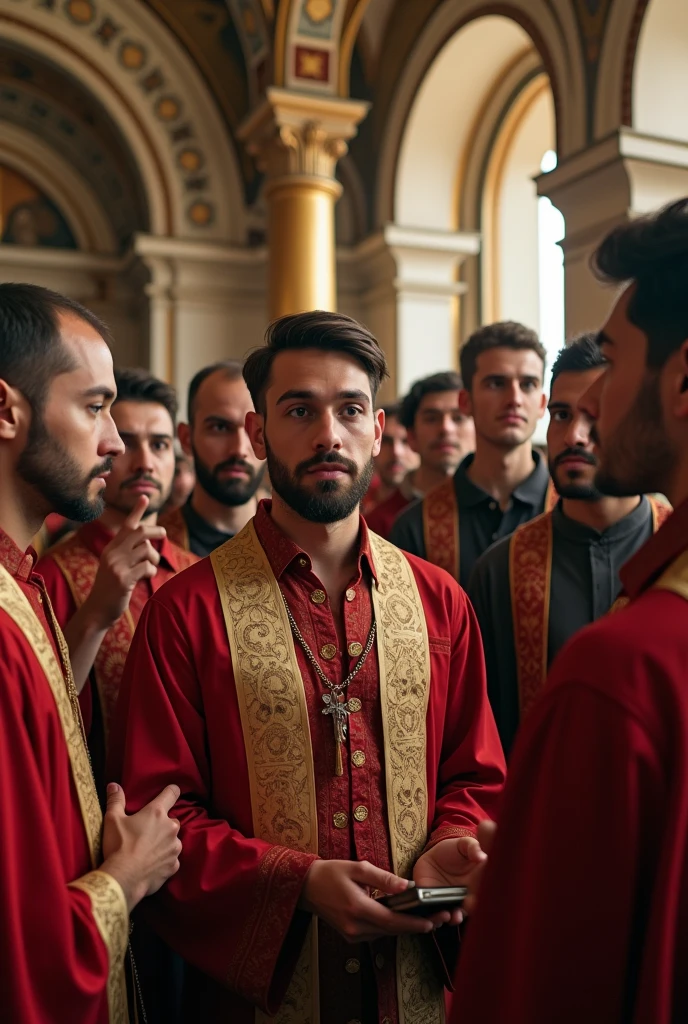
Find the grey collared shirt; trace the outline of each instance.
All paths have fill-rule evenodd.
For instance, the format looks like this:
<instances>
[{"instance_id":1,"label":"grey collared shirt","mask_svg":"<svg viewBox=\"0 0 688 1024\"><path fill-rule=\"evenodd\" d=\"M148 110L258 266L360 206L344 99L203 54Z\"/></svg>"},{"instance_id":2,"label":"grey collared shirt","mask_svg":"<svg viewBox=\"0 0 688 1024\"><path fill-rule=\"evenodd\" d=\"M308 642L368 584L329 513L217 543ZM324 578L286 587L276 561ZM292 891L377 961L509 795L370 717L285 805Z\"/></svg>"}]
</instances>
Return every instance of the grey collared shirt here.
<instances>
[{"instance_id":1,"label":"grey collared shirt","mask_svg":"<svg viewBox=\"0 0 688 1024\"><path fill-rule=\"evenodd\" d=\"M508 508L502 512L498 502L489 494L470 480L466 473L475 456L469 455L459 466L454 476L454 480L459 516L460 582L465 587L477 559L497 540L510 534L520 525L543 511L549 479L549 474L545 461L539 453L533 451L534 470L513 492ZM399 514L390 533L390 541L404 550L424 558L426 554L424 538L422 501L417 501Z\"/></svg>"},{"instance_id":2,"label":"grey collared shirt","mask_svg":"<svg viewBox=\"0 0 688 1024\"><path fill-rule=\"evenodd\" d=\"M561 501L554 510L552 521L553 539L548 642L548 665L572 634L608 612L621 589L619 571L624 564L653 534L653 520L650 502L645 496L632 512L602 533L569 518L564 514ZM488 693L506 756L509 755L519 722L519 692L513 626L509 569L510 537L495 544L477 561L467 589L479 620L486 658Z\"/></svg>"}]
</instances>

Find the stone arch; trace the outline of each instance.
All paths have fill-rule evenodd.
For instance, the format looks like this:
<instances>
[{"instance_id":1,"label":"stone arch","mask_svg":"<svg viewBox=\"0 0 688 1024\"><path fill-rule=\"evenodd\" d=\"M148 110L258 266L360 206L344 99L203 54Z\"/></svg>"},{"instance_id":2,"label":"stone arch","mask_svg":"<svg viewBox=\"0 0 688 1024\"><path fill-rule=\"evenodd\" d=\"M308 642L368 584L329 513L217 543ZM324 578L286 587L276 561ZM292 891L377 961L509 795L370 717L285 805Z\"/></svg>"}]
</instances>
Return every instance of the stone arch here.
<instances>
[{"instance_id":1,"label":"stone arch","mask_svg":"<svg viewBox=\"0 0 688 1024\"><path fill-rule=\"evenodd\" d=\"M244 241L244 219L243 191L236 156L227 137L225 127L199 73L172 33L142 4L129 0L73 0L57 5L38 5L32 0L22 0L0 13L3 40L32 52L80 81L104 108L127 141L143 183L148 211L149 229L152 234L202 240Z\"/></svg>"},{"instance_id":2,"label":"stone arch","mask_svg":"<svg viewBox=\"0 0 688 1024\"><path fill-rule=\"evenodd\" d=\"M355 43L369 0L285 0L278 9L275 31L274 57L275 63L275 83L279 86L348 97L350 65Z\"/></svg>"},{"instance_id":3,"label":"stone arch","mask_svg":"<svg viewBox=\"0 0 688 1024\"><path fill-rule=\"evenodd\" d=\"M688 142L688 111L685 98L688 93L688 5L681 0L653 0L645 12L639 30L637 45L633 60L631 118L632 127L642 133Z\"/></svg>"}]
</instances>

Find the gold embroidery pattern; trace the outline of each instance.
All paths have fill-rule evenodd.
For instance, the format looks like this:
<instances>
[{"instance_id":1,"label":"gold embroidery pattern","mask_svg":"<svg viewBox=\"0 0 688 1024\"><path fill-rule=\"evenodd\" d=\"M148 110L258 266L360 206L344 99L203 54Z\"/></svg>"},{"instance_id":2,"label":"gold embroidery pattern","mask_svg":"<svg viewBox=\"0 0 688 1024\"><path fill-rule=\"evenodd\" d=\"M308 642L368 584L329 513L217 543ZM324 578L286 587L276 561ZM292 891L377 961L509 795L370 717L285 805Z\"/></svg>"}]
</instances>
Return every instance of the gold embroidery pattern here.
<instances>
[{"instance_id":1,"label":"gold embroidery pattern","mask_svg":"<svg viewBox=\"0 0 688 1024\"><path fill-rule=\"evenodd\" d=\"M661 589L670 591L688 600L688 551L685 551L679 555L653 586L657 589Z\"/></svg>"},{"instance_id":2,"label":"gold embroidery pattern","mask_svg":"<svg viewBox=\"0 0 688 1024\"><path fill-rule=\"evenodd\" d=\"M509 553L509 571L514 639L519 689L520 715L524 717L544 685L547 675L549 614L553 540L551 512L546 512L518 528L512 536Z\"/></svg>"},{"instance_id":3,"label":"gold embroidery pattern","mask_svg":"<svg viewBox=\"0 0 688 1024\"><path fill-rule=\"evenodd\" d=\"M411 877L414 864L426 845L428 802L426 770L426 718L430 687L430 658L426 623L415 579L409 561L398 548L369 531L369 539L380 585L371 592L378 625L377 641L380 672L380 689L385 745L385 766L392 861L395 872L404 877ZM443 989L423 946L416 938L405 936L397 940L397 987L400 1024L440 1024L444 1019Z\"/></svg>"},{"instance_id":4,"label":"gold embroidery pattern","mask_svg":"<svg viewBox=\"0 0 688 1024\"><path fill-rule=\"evenodd\" d=\"M304 852L318 853L317 811L313 757L304 688L289 625L277 582L256 534L252 521L241 532L210 555L225 617L246 750L255 836L268 842ZM310 980L317 975L317 963L307 940L284 1001L274 1021L278 1024L318 1024L317 987ZM255 1020L268 1019L258 1011Z\"/></svg>"},{"instance_id":5,"label":"gold embroidery pattern","mask_svg":"<svg viewBox=\"0 0 688 1024\"><path fill-rule=\"evenodd\" d=\"M0 565L0 606L13 620L26 637L47 680L54 698L68 751L71 768L88 843L93 868L99 862L102 825L102 816L84 739L82 722L73 711L64 677L45 631L34 614L24 594L4 567ZM121 957L117 960L109 959L108 1003L112 995L116 1004L111 1010L110 1024L124 1024L127 1020L125 980ZM67 648L48 600L46 611L53 624L61 651ZM109 951L111 946L103 933L94 905L93 912L96 923ZM124 1005L124 1016L111 1016L120 1005ZM67 660L65 671L71 671Z\"/></svg>"},{"instance_id":6,"label":"gold embroidery pattern","mask_svg":"<svg viewBox=\"0 0 688 1024\"><path fill-rule=\"evenodd\" d=\"M459 514L453 477L449 479L427 494L422 503L425 556L428 561L446 570L458 581L460 574Z\"/></svg>"},{"instance_id":7,"label":"gold embroidery pattern","mask_svg":"<svg viewBox=\"0 0 688 1024\"><path fill-rule=\"evenodd\" d=\"M124 980L124 957L128 942L128 930L129 918L125 898L119 883L107 873L100 871L94 871L70 883L70 887L82 890L89 896L92 912L99 932L108 951L110 969L108 981L108 996L109 1024L127 1024L128 1018L126 987Z\"/></svg>"}]
</instances>

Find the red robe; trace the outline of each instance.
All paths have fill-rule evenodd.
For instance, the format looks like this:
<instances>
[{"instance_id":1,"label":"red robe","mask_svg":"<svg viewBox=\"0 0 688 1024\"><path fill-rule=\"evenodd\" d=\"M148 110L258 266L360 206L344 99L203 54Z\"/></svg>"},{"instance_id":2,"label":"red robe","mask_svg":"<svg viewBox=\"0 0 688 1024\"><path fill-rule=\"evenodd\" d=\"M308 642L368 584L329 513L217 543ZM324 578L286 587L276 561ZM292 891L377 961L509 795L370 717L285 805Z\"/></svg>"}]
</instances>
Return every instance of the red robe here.
<instances>
[{"instance_id":1,"label":"red robe","mask_svg":"<svg viewBox=\"0 0 688 1024\"><path fill-rule=\"evenodd\" d=\"M94 920L88 894L67 884L92 871L89 849L62 726L51 690L37 659L23 633L5 611L0 608L0 664L3 670L0 691L0 964L1 1019L14 1024L45 1024L49 1021L108 1024L106 985L108 976L108 952ZM16 580L50 639L58 659L56 642L44 610L47 598L41 579L33 573L35 554L31 548L24 554L0 529L0 562Z\"/></svg>"},{"instance_id":2,"label":"red robe","mask_svg":"<svg viewBox=\"0 0 688 1024\"><path fill-rule=\"evenodd\" d=\"M400 488L396 488L387 499L374 507L370 512L365 514L366 521L370 530L387 539L396 518L413 500L405 495Z\"/></svg>"},{"instance_id":3,"label":"red robe","mask_svg":"<svg viewBox=\"0 0 688 1024\"><path fill-rule=\"evenodd\" d=\"M212 566L207 558L170 583L148 602L132 645L112 739L114 777L122 779L131 810L139 807L169 781L181 785L182 797L176 806L184 849L180 870L148 907L163 938L203 973L194 1005L203 1022L253 1022L255 1005L274 1013L286 991L309 919L296 908L303 882L314 856L253 839L248 771L227 635ZM504 775L504 762L486 694L483 656L477 622L463 592L447 574L408 555L426 612L431 662L431 687L427 718L427 737L430 843L445 837L474 833L479 820L493 813ZM322 857L367 860L387 869L391 866L384 778L384 749L375 646L347 694L362 701L362 711L351 716L342 778L333 776L335 754L332 724L322 713L323 686L297 644L297 658L304 682L314 756L318 811L318 848ZM397 1022L393 941L379 941L370 949L347 944L320 921L321 1021L361 1019L361 1005L376 988L380 1021ZM276 527L263 501L254 520L258 537L304 636L332 679L342 679L357 659L339 651L333 616L307 556ZM371 623L370 576L376 574L363 521L358 566L343 602L347 643L365 643ZM337 651L329 661L319 652L329 644Z\"/></svg>"},{"instance_id":4,"label":"red robe","mask_svg":"<svg viewBox=\"0 0 688 1024\"><path fill-rule=\"evenodd\" d=\"M497 839L486 873L475 918L470 923L458 973L453 1021L475 1024L611 1024L622 1021L637 1024L677 1024L688 1019L688 600L651 585L687 546L688 502L684 503L622 570L622 581L631 604L585 629L562 650L553 666L549 684L523 726L517 740L499 820Z\"/></svg>"}]
</instances>

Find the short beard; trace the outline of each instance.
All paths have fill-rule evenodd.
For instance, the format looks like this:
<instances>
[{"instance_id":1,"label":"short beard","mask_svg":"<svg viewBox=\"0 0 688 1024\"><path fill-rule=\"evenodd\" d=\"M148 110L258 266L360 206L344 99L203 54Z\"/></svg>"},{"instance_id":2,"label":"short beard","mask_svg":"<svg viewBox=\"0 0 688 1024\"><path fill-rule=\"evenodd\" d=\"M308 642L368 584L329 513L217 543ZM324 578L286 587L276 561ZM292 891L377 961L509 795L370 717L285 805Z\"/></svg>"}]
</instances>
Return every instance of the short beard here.
<instances>
[{"instance_id":1,"label":"short beard","mask_svg":"<svg viewBox=\"0 0 688 1024\"><path fill-rule=\"evenodd\" d=\"M567 450L554 459L549 459L548 466L551 477L558 495L563 499L593 502L601 500L604 496L595 483L578 483L574 480L563 482L559 479L558 471L559 467L558 460L570 454L574 454L573 450ZM590 459L590 465L597 466L597 459ZM581 458L588 458L583 453L575 452Z\"/></svg>"},{"instance_id":2,"label":"short beard","mask_svg":"<svg viewBox=\"0 0 688 1024\"><path fill-rule=\"evenodd\" d=\"M644 381L632 406L612 435L602 441L601 465L595 476L595 484L604 494L616 497L627 497L656 492L663 493L669 484L676 464L677 456L665 433L658 372L652 370Z\"/></svg>"},{"instance_id":3,"label":"short beard","mask_svg":"<svg viewBox=\"0 0 688 1024\"><path fill-rule=\"evenodd\" d=\"M107 487L104 493L105 502L106 506L126 516L132 512L138 502L140 495L131 495L132 499L128 505L119 500L119 493L129 484L139 481L158 483L145 473L140 473L126 480L119 486L114 498L110 498L107 493ZM155 514L160 513L171 493L171 483L165 494L161 485L156 495L148 495L148 504L141 517L144 520Z\"/></svg>"},{"instance_id":4,"label":"short beard","mask_svg":"<svg viewBox=\"0 0 688 1024\"><path fill-rule=\"evenodd\" d=\"M265 470L264 465L258 470L243 460L234 458L225 461L212 468L206 465L193 449L193 456L196 477L196 481L212 499L227 507L236 507L245 505L253 498L262 482ZM249 475L246 481L235 479L221 479L219 475L221 471L234 466L239 466L247 471Z\"/></svg>"},{"instance_id":5,"label":"short beard","mask_svg":"<svg viewBox=\"0 0 688 1024\"><path fill-rule=\"evenodd\" d=\"M374 464L372 453L368 463L359 471L355 463L332 452L322 456L315 456L299 464L292 474L286 465L277 458L265 439L269 477L273 489L290 508L305 520L316 523L329 524L346 519L356 510L369 487L374 471ZM351 474L351 485L343 490L340 481L322 480L317 482L315 491L309 491L299 485L298 481L310 466L320 463L342 464Z\"/></svg>"},{"instance_id":6,"label":"short beard","mask_svg":"<svg viewBox=\"0 0 688 1024\"><path fill-rule=\"evenodd\" d=\"M88 484L98 476L112 468L113 458L108 458L85 478L78 465L68 452L47 430L39 413L35 410L29 431L27 444L17 463L17 472L23 481L35 489L45 500L52 511L74 522L88 522L98 518L104 511L105 504L102 494L94 499L87 498Z\"/></svg>"}]
</instances>

